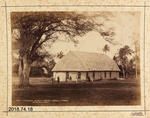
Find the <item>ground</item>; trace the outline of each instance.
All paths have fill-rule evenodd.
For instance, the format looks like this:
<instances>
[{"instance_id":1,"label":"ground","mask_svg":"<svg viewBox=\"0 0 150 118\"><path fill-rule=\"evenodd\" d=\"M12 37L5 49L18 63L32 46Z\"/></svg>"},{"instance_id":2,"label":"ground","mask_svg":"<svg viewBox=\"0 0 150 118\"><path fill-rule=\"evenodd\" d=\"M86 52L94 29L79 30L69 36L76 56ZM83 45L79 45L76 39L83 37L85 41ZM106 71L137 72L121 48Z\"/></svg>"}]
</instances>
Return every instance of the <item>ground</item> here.
<instances>
[{"instance_id":1,"label":"ground","mask_svg":"<svg viewBox=\"0 0 150 118\"><path fill-rule=\"evenodd\" d=\"M140 85L138 81L134 79L122 80L104 80L98 81L91 83L87 82L77 83L68 83L52 84L49 78L43 78L38 77L40 78L31 78L30 80L31 86L27 88L19 88L15 86L17 83L17 79L14 79L13 83L12 104L15 105L20 106L18 105L24 106L28 105L29 106L55 106L53 105L62 106L74 106L79 105L83 106L87 105L139 105L140 103Z\"/></svg>"}]
</instances>

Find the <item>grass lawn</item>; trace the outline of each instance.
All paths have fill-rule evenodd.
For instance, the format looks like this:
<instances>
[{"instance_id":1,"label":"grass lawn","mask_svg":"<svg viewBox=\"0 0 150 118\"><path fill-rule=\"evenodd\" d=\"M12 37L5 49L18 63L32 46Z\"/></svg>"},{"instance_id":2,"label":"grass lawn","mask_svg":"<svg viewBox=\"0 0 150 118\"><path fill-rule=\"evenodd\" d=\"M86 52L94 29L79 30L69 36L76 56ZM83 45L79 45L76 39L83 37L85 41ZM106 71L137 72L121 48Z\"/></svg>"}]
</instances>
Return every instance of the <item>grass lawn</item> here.
<instances>
[{"instance_id":1,"label":"grass lawn","mask_svg":"<svg viewBox=\"0 0 150 118\"><path fill-rule=\"evenodd\" d=\"M31 82L32 86L28 88L20 88L13 86L12 101L13 105L18 105L25 106L23 105L34 106L71 106L82 105L80 106L97 105L139 105L140 103L140 85L138 81L134 80L126 80L122 81L116 80L105 80L99 81L92 83L85 82L83 83L73 83L69 84L65 83L55 84L52 85L47 79L47 82L41 84L37 84L38 82L42 80L38 78L35 78L31 80Z\"/></svg>"}]
</instances>

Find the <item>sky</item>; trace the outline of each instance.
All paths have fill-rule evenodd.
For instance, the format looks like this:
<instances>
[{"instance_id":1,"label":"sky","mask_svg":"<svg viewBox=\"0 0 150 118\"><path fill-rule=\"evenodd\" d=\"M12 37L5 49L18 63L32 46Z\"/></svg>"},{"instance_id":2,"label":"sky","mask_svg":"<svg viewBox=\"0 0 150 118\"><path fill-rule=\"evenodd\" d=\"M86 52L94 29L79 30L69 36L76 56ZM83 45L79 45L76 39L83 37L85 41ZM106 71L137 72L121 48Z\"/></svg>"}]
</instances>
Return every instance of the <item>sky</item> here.
<instances>
[{"instance_id":1,"label":"sky","mask_svg":"<svg viewBox=\"0 0 150 118\"><path fill-rule=\"evenodd\" d=\"M119 49L125 45L127 45L134 50L135 47L134 42L135 40L139 40L140 36L140 14L137 12L112 12L113 16L110 17L110 20L106 21L103 21L106 28L108 28L112 27L114 30L115 34L114 38L114 42L118 44L114 45L113 45L103 39L100 35L100 34L94 31L89 32L83 36L81 37L76 37L76 39L80 42L75 46L73 42L58 40L52 45L52 47L48 47L45 49L52 53L56 53L61 51L65 54L71 50L74 51L80 51L91 52L104 53L102 50L105 44L109 45L111 51L106 54L112 58ZM97 21L101 20L99 19L101 18L97 18ZM65 38L63 36L59 39L63 38L61 39Z\"/></svg>"}]
</instances>

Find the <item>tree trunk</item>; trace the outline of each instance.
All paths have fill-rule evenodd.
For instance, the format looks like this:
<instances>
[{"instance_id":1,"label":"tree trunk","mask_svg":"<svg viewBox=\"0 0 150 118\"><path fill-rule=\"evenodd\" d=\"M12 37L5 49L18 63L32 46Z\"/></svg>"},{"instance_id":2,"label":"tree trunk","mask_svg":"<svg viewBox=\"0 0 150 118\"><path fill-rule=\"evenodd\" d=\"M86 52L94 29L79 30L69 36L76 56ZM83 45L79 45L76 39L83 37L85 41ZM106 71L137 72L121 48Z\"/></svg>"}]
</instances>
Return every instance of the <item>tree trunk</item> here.
<instances>
[{"instance_id":1,"label":"tree trunk","mask_svg":"<svg viewBox=\"0 0 150 118\"><path fill-rule=\"evenodd\" d=\"M125 72L123 68L122 72L123 70L123 78L125 78Z\"/></svg>"},{"instance_id":2,"label":"tree trunk","mask_svg":"<svg viewBox=\"0 0 150 118\"><path fill-rule=\"evenodd\" d=\"M23 73L23 66L22 68L23 64L22 66L23 60L24 59L20 59L19 62L19 71L18 69L19 77L19 85L20 87L23 86L23 82L24 78Z\"/></svg>"},{"instance_id":3,"label":"tree trunk","mask_svg":"<svg viewBox=\"0 0 150 118\"><path fill-rule=\"evenodd\" d=\"M136 62L135 75L135 79L138 79L138 71L137 66L137 62Z\"/></svg>"},{"instance_id":4,"label":"tree trunk","mask_svg":"<svg viewBox=\"0 0 150 118\"><path fill-rule=\"evenodd\" d=\"M122 68L123 78L126 78L125 70L123 66Z\"/></svg>"},{"instance_id":5,"label":"tree trunk","mask_svg":"<svg viewBox=\"0 0 150 118\"><path fill-rule=\"evenodd\" d=\"M28 56L25 56L21 58L19 64L19 85L22 87L29 86L29 78L31 66L31 62L30 61L27 57Z\"/></svg>"}]
</instances>

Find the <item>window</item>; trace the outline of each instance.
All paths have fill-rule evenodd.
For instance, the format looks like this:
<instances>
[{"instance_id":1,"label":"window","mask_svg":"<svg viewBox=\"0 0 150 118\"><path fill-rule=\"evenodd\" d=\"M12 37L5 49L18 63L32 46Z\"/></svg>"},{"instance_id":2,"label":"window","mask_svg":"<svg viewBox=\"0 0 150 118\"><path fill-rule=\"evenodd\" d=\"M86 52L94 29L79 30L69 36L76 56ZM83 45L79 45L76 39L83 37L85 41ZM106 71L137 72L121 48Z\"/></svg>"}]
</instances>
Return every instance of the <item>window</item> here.
<instances>
[{"instance_id":1,"label":"window","mask_svg":"<svg viewBox=\"0 0 150 118\"><path fill-rule=\"evenodd\" d=\"M78 79L81 79L81 72L78 72Z\"/></svg>"}]
</instances>

